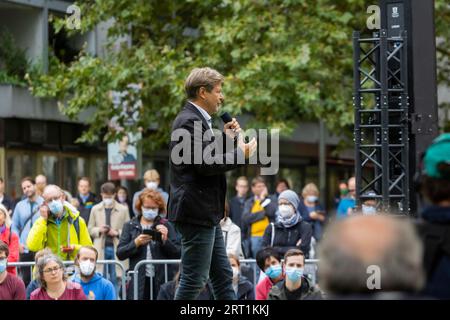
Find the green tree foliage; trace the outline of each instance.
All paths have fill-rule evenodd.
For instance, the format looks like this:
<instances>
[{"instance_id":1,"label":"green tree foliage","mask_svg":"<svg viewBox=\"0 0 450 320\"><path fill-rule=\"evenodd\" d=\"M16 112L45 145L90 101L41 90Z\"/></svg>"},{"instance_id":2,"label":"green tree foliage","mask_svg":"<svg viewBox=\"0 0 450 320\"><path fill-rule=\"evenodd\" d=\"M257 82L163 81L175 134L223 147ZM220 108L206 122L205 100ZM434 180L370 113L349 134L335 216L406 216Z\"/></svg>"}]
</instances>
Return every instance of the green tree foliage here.
<instances>
[{"instance_id":1,"label":"green tree foliage","mask_svg":"<svg viewBox=\"0 0 450 320\"><path fill-rule=\"evenodd\" d=\"M123 125L126 120L113 106L110 91L124 91L131 82L143 85L140 94L130 96L128 103L132 106L137 98L142 100L138 121L128 129L134 133L143 129L146 133L145 145L150 151L165 145L169 140L170 125L184 102L183 82L190 70L195 67L208 66L218 69L225 75L225 109L236 115L246 113L254 116L250 127L277 127L287 134L301 121L323 119L333 132L340 133L353 122L352 95L352 31L366 29L367 2L362 0L335 1L331 0L220 0L158 1L150 0L98 0L84 2L80 5L82 32L90 30L99 23L113 18L114 22L109 30L108 54L101 58L82 51L74 62L66 65L53 58L48 74L33 74L29 79L32 92L37 96L58 98L62 112L74 119L87 108L95 106L95 111L89 122L90 128L80 140L90 143L99 139L109 120L116 116L119 124ZM132 46L122 43L121 50L113 50L121 36L128 34L132 33ZM104 139L117 139L122 133L110 127ZM56 31L64 28L64 20L55 20ZM448 29L443 31L448 39Z\"/></svg>"},{"instance_id":2,"label":"green tree foliage","mask_svg":"<svg viewBox=\"0 0 450 320\"><path fill-rule=\"evenodd\" d=\"M0 31L0 83L8 83L18 85L26 85L24 77L29 66L26 56L25 50L20 49L17 45L11 33L6 29L2 28Z\"/></svg>"},{"instance_id":3,"label":"green tree foliage","mask_svg":"<svg viewBox=\"0 0 450 320\"><path fill-rule=\"evenodd\" d=\"M447 1L435 0L435 20L436 18L435 30L437 38L437 51L436 55L437 59L437 73L438 83L443 86L450 88L450 12L450 5ZM447 117L450 113L450 103L446 102L441 103L440 107L447 112ZM450 118L447 118L444 124L444 131L450 132Z\"/></svg>"}]
</instances>

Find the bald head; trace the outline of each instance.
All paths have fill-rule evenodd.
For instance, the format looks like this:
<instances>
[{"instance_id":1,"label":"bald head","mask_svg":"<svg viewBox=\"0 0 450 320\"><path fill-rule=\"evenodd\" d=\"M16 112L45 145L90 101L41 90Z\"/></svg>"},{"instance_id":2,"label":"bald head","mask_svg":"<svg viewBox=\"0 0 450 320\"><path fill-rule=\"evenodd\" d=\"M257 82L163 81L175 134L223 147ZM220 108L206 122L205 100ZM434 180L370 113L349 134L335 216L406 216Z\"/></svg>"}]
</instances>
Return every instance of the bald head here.
<instances>
[{"instance_id":1,"label":"bald head","mask_svg":"<svg viewBox=\"0 0 450 320\"><path fill-rule=\"evenodd\" d=\"M64 196L62 189L56 185L51 184L49 185L48 185L44 188L43 197L46 202L49 202L57 198L61 198L62 200L63 194Z\"/></svg>"},{"instance_id":2,"label":"bald head","mask_svg":"<svg viewBox=\"0 0 450 320\"><path fill-rule=\"evenodd\" d=\"M44 188L45 188L47 184L47 180L46 176L45 176L41 174L37 175L35 179L36 187L36 191L38 195L42 196Z\"/></svg>"},{"instance_id":3,"label":"bald head","mask_svg":"<svg viewBox=\"0 0 450 320\"><path fill-rule=\"evenodd\" d=\"M378 266L381 271L381 290L386 291L403 291L412 292L420 289L423 283L422 256L422 245L412 225L409 220L381 215L374 216L354 216L337 222L329 227L325 233L319 249L319 277L322 287L332 293L340 294L368 292L372 293L367 284L369 266Z\"/></svg>"},{"instance_id":4,"label":"bald head","mask_svg":"<svg viewBox=\"0 0 450 320\"><path fill-rule=\"evenodd\" d=\"M41 184L45 186L47 184L47 180L46 176L45 176L41 174L36 176L35 181L37 185L40 184Z\"/></svg>"}]
</instances>

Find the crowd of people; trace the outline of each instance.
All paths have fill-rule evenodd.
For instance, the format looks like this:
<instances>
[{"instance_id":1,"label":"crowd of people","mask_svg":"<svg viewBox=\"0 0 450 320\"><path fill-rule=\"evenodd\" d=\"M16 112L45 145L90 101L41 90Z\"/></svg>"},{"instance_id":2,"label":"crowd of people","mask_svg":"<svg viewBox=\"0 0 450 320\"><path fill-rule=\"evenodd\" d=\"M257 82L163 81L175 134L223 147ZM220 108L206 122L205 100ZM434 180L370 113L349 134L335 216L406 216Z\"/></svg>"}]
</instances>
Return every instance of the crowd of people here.
<instances>
[{"instance_id":1,"label":"crowd of people","mask_svg":"<svg viewBox=\"0 0 450 320\"><path fill-rule=\"evenodd\" d=\"M359 210L355 210L355 177L339 184L339 195L335 197L336 214L327 213L319 202L319 190L314 183L307 183L299 193L291 189L287 180L280 179L271 195L263 177L257 176L250 180L242 176L235 180L236 194L227 201L223 218L220 223L230 265L233 271L233 288L238 300L295 300L352 297L406 298L411 297L450 298L450 233L448 227L450 220L450 133L438 137L424 155L420 193L427 202L419 220L411 221L380 213L378 201L373 191L367 191ZM84 177L78 180L78 193L75 197L55 184L47 184L45 176L25 177L21 182L23 197L16 202L4 193L4 179L0 180L0 300L12 299L51 300L115 300L120 298L122 276L126 278L127 299L133 299L135 289L133 281L115 263L99 264L97 260L119 261L126 270L133 270L140 261L156 259L181 259L180 236L167 217L168 194L159 187L160 179L157 170L149 170L143 175L145 187L131 197L126 188L107 181L101 186L99 197L92 192L89 179ZM138 275L138 299L172 300L179 284L180 268L177 264L144 264ZM305 260L309 258L319 258L318 283L313 282L305 272ZM377 266L381 273L381 287L374 291L368 284L368 266ZM215 299L209 282L197 299ZM32 274L28 268L17 268L7 264L18 262L35 262ZM254 258L259 269L256 275L249 264L240 261ZM73 261L73 266L67 267L62 261Z\"/></svg>"}]
</instances>

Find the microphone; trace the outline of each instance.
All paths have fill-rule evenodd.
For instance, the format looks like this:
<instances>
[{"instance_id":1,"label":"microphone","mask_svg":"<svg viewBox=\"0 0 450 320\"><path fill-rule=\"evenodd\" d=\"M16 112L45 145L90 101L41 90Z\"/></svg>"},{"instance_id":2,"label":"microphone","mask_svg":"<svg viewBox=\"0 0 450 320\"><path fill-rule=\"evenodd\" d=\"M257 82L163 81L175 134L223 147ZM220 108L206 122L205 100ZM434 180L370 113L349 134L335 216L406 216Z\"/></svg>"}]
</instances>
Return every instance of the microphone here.
<instances>
[{"instance_id":1,"label":"microphone","mask_svg":"<svg viewBox=\"0 0 450 320\"><path fill-rule=\"evenodd\" d=\"M225 123L231 122L232 121L232 117L231 116L228 112L224 112L220 117L223 121Z\"/></svg>"},{"instance_id":2,"label":"microphone","mask_svg":"<svg viewBox=\"0 0 450 320\"><path fill-rule=\"evenodd\" d=\"M220 117L225 124L232 121L232 117L231 116L228 112L224 112ZM245 137L245 143L248 143L248 137ZM238 139L239 133L238 133L235 138L236 139ZM233 131L235 130L233 129L232 129Z\"/></svg>"}]
</instances>

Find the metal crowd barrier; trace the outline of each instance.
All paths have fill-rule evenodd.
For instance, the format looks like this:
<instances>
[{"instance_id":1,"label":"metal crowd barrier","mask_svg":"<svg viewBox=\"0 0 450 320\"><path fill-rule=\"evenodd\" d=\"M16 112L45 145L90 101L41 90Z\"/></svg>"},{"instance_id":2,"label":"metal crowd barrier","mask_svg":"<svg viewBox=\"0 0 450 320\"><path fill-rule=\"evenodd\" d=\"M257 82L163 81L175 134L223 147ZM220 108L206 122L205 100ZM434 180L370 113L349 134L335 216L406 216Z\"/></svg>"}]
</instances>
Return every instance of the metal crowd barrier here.
<instances>
[{"instance_id":1,"label":"metal crowd barrier","mask_svg":"<svg viewBox=\"0 0 450 320\"><path fill-rule=\"evenodd\" d=\"M144 260L140 261L135 265L134 269L129 271L128 274L132 277L133 285L133 299L138 301L138 283L139 269L143 266L149 264L157 265L164 264L165 266L165 283L169 281L168 276L168 264L180 264L182 260L178 259L170 259L166 260L160 259L156 259L154 260ZM318 259L305 259L305 274L308 275L313 285L315 285L317 280L317 275L316 277ZM258 273L258 268L255 259L240 259L241 268L245 264L250 264L252 265L254 281L253 282L254 288L256 291L256 285L258 281L257 277ZM154 293L153 292L153 276L150 279L150 300L153 300Z\"/></svg>"},{"instance_id":2,"label":"metal crowd barrier","mask_svg":"<svg viewBox=\"0 0 450 320\"><path fill-rule=\"evenodd\" d=\"M119 261L113 260L99 260L98 259L97 264L107 265L109 264L113 264L117 266L122 270L121 285L122 296L122 300L126 300L126 271L123 265ZM33 279L33 267L35 266L35 262L34 261L32 262L8 262L7 266L10 267L18 267L16 268L29 267L30 269L30 275L31 275L30 279ZM74 265L74 261L62 261L65 266L69 265ZM103 272L104 276L106 275L106 272ZM118 297L119 296L119 292L117 292Z\"/></svg>"}]
</instances>

